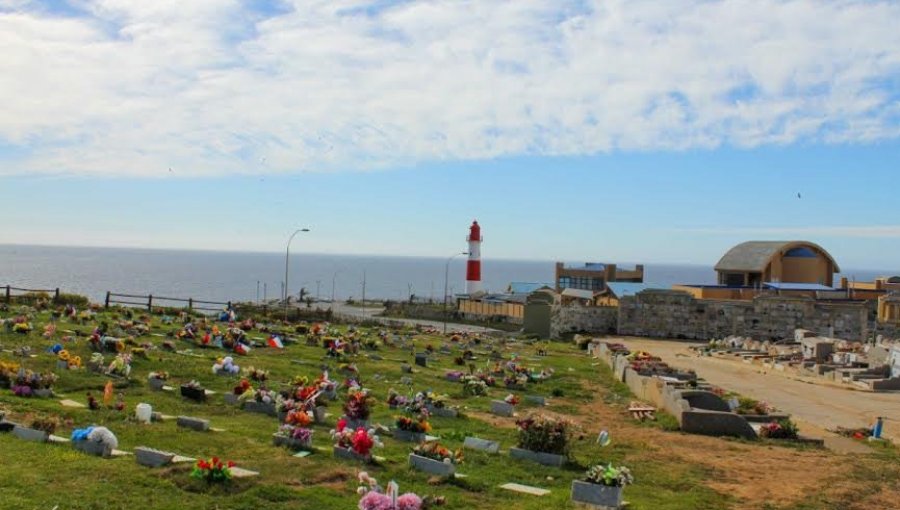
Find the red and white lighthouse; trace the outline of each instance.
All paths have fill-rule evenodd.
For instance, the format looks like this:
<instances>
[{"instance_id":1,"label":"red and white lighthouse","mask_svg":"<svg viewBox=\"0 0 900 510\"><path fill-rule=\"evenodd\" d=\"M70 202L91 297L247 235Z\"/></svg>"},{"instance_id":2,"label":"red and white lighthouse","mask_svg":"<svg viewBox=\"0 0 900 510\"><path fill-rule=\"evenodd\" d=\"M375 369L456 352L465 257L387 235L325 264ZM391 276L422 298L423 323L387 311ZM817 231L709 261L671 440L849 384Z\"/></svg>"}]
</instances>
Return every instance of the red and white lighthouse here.
<instances>
[{"instance_id":1,"label":"red and white lighthouse","mask_svg":"<svg viewBox=\"0 0 900 510\"><path fill-rule=\"evenodd\" d=\"M478 293L482 291L481 273L480 248L482 240L480 227L477 221L473 221L467 241L468 243L468 255L466 279L466 293L470 295Z\"/></svg>"}]
</instances>

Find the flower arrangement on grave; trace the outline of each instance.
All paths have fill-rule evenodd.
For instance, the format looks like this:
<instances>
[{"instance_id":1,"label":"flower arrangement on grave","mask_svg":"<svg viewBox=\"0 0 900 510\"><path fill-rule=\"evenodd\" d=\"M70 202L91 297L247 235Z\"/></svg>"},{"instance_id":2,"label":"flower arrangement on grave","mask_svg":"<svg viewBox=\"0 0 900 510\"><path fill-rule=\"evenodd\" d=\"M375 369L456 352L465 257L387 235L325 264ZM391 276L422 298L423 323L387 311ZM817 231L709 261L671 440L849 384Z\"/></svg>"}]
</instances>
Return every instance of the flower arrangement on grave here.
<instances>
[{"instance_id":1,"label":"flower arrangement on grave","mask_svg":"<svg viewBox=\"0 0 900 510\"><path fill-rule=\"evenodd\" d=\"M387 493L379 486L377 480L371 477L365 472L360 472L358 476L359 483L364 484L357 488L357 492L361 497L358 506L358 510L421 510L425 507L422 498L413 493L399 494L399 486L394 482L389 483Z\"/></svg>"},{"instance_id":2,"label":"flower arrangement on grave","mask_svg":"<svg viewBox=\"0 0 900 510\"><path fill-rule=\"evenodd\" d=\"M59 418L54 416L47 417L41 417L32 419L29 424L29 428L47 433L48 434L54 434L59 427L61 423Z\"/></svg>"},{"instance_id":3,"label":"flower arrangement on grave","mask_svg":"<svg viewBox=\"0 0 900 510\"><path fill-rule=\"evenodd\" d=\"M445 377L447 379L452 381L456 381L459 380L465 375L464 372L457 370L454 370L446 372Z\"/></svg>"},{"instance_id":4,"label":"flower arrangement on grave","mask_svg":"<svg viewBox=\"0 0 900 510\"><path fill-rule=\"evenodd\" d=\"M540 452L561 455L567 455L571 433L571 423L565 420L544 415L533 415L516 421L518 429L518 447L535 452Z\"/></svg>"},{"instance_id":5,"label":"flower arrangement on grave","mask_svg":"<svg viewBox=\"0 0 900 510\"><path fill-rule=\"evenodd\" d=\"M148 379L154 379L158 380L165 381L169 379L169 373L165 371L153 371L148 374Z\"/></svg>"},{"instance_id":6,"label":"flower arrangement on grave","mask_svg":"<svg viewBox=\"0 0 900 510\"><path fill-rule=\"evenodd\" d=\"M131 365L132 357L130 354L120 353L114 359L107 368L106 373L112 375L116 375L124 377L129 377L131 370Z\"/></svg>"},{"instance_id":7,"label":"flower arrangement on grave","mask_svg":"<svg viewBox=\"0 0 900 510\"><path fill-rule=\"evenodd\" d=\"M343 418L338 420L336 429L332 430L331 433L337 447L349 449L359 455L366 457L370 456L372 448L377 447L384 447L378 436L374 434L374 429L366 429L361 427L355 430L348 428L346 419Z\"/></svg>"},{"instance_id":8,"label":"flower arrangement on grave","mask_svg":"<svg viewBox=\"0 0 900 510\"><path fill-rule=\"evenodd\" d=\"M133 357L145 359L149 359L149 357L145 348L141 347L136 347L131 350L131 354Z\"/></svg>"},{"instance_id":9,"label":"flower arrangement on grave","mask_svg":"<svg viewBox=\"0 0 900 510\"><path fill-rule=\"evenodd\" d=\"M88 408L93 411L95 410L99 410L100 408L100 404L96 399L91 393L88 393L87 396Z\"/></svg>"},{"instance_id":10,"label":"flower arrangement on grave","mask_svg":"<svg viewBox=\"0 0 900 510\"><path fill-rule=\"evenodd\" d=\"M191 473L190 477L202 480L209 484L218 483L227 483L232 477L232 473L231 469L236 465L231 461L223 462L216 456L208 460L201 459L197 461Z\"/></svg>"},{"instance_id":11,"label":"flower arrangement on grave","mask_svg":"<svg viewBox=\"0 0 900 510\"><path fill-rule=\"evenodd\" d=\"M45 326L42 334L43 338L48 339L52 338L55 334L57 330L55 323L50 323Z\"/></svg>"},{"instance_id":12,"label":"flower arrangement on grave","mask_svg":"<svg viewBox=\"0 0 900 510\"><path fill-rule=\"evenodd\" d=\"M612 487L623 487L634 483L634 479L629 468L622 466L617 467L610 463L606 465L598 464L591 466L585 474L583 478L584 482Z\"/></svg>"},{"instance_id":13,"label":"flower arrangement on grave","mask_svg":"<svg viewBox=\"0 0 900 510\"><path fill-rule=\"evenodd\" d=\"M445 463L456 464L462 463L463 459L463 454L461 450L454 451L442 446L438 441L428 441L420 444L413 449L413 453L416 455Z\"/></svg>"},{"instance_id":14,"label":"flower arrangement on grave","mask_svg":"<svg viewBox=\"0 0 900 510\"><path fill-rule=\"evenodd\" d=\"M343 409L347 417L354 420L367 420L371 413L371 407L374 403L374 398L370 395L368 390L361 388L351 388L349 392L345 403Z\"/></svg>"},{"instance_id":15,"label":"flower arrangement on grave","mask_svg":"<svg viewBox=\"0 0 900 510\"><path fill-rule=\"evenodd\" d=\"M426 405L439 409L449 408L449 396L445 394L438 394L434 392L429 390L424 393Z\"/></svg>"},{"instance_id":16,"label":"flower arrangement on grave","mask_svg":"<svg viewBox=\"0 0 900 510\"><path fill-rule=\"evenodd\" d=\"M93 352L89 361L89 365L94 369L98 371L103 370L106 366L105 358L102 353L98 352Z\"/></svg>"},{"instance_id":17,"label":"flower arrangement on grave","mask_svg":"<svg viewBox=\"0 0 900 510\"><path fill-rule=\"evenodd\" d=\"M30 322L26 322L22 317L23 321L19 321L17 317L17 321L13 325L13 332L22 334L26 334L32 331L33 327Z\"/></svg>"},{"instance_id":18,"label":"flower arrangement on grave","mask_svg":"<svg viewBox=\"0 0 900 510\"><path fill-rule=\"evenodd\" d=\"M301 425L296 426L287 424L284 424L279 427L277 435L294 440L305 445L311 445L312 430Z\"/></svg>"},{"instance_id":19,"label":"flower arrangement on grave","mask_svg":"<svg viewBox=\"0 0 900 510\"><path fill-rule=\"evenodd\" d=\"M66 364L64 365L69 369L74 369L81 368L82 362L80 356L71 355L67 350L63 349L57 353L58 362L59 361Z\"/></svg>"},{"instance_id":20,"label":"flower arrangement on grave","mask_svg":"<svg viewBox=\"0 0 900 510\"><path fill-rule=\"evenodd\" d=\"M233 387L232 392L235 395L239 397L245 397L241 400L247 400L255 398L255 392L249 380L245 379L241 379L241 381Z\"/></svg>"},{"instance_id":21,"label":"flower arrangement on grave","mask_svg":"<svg viewBox=\"0 0 900 510\"><path fill-rule=\"evenodd\" d=\"M488 384L483 380L475 376L465 376L463 379L463 394L471 396L482 396L487 394L488 390Z\"/></svg>"},{"instance_id":22,"label":"flower arrangement on grave","mask_svg":"<svg viewBox=\"0 0 900 510\"><path fill-rule=\"evenodd\" d=\"M225 356L227 357L218 358L216 362L213 364L212 369L213 374L219 375L220 374L235 375L240 373L240 367L234 363L234 359L230 356Z\"/></svg>"},{"instance_id":23,"label":"flower arrangement on grave","mask_svg":"<svg viewBox=\"0 0 900 510\"><path fill-rule=\"evenodd\" d=\"M268 380L269 376L269 371L258 369L252 366L250 366L244 370L245 375L254 381L259 382L264 382Z\"/></svg>"},{"instance_id":24,"label":"flower arrangement on grave","mask_svg":"<svg viewBox=\"0 0 900 510\"><path fill-rule=\"evenodd\" d=\"M285 424L301 427L307 427L312 423L312 419L307 411L300 409L294 409L287 412L285 419Z\"/></svg>"},{"instance_id":25,"label":"flower arrangement on grave","mask_svg":"<svg viewBox=\"0 0 900 510\"><path fill-rule=\"evenodd\" d=\"M196 380L192 380L188 382L183 384L182 386L189 389L198 390L202 390L204 389L202 385L197 381Z\"/></svg>"},{"instance_id":26,"label":"flower arrangement on grave","mask_svg":"<svg viewBox=\"0 0 900 510\"><path fill-rule=\"evenodd\" d=\"M354 363L341 363L337 366L339 371L345 374L351 375L355 375L359 373L358 369Z\"/></svg>"},{"instance_id":27,"label":"flower arrangement on grave","mask_svg":"<svg viewBox=\"0 0 900 510\"><path fill-rule=\"evenodd\" d=\"M39 373L28 370L20 366L14 378L11 382L11 388L16 396L28 397L32 396L35 390L43 390L50 389L59 378L51 372Z\"/></svg>"},{"instance_id":28,"label":"flower arrangement on grave","mask_svg":"<svg viewBox=\"0 0 900 510\"><path fill-rule=\"evenodd\" d=\"M409 416L397 416L395 423L397 429L413 433L427 433L431 431L432 427L428 420L428 412L423 409L418 415L413 417Z\"/></svg>"},{"instance_id":29,"label":"flower arrangement on grave","mask_svg":"<svg viewBox=\"0 0 900 510\"><path fill-rule=\"evenodd\" d=\"M409 404L409 399L406 397L400 394L394 389L390 387L388 394L387 405L392 409L404 407Z\"/></svg>"},{"instance_id":30,"label":"flower arrangement on grave","mask_svg":"<svg viewBox=\"0 0 900 510\"><path fill-rule=\"evenodd\" d=\"M509 375L504 378L504 382L505 386L510 387L524 386L529 380L527 376L522 374L518 374L514 375Z\"/></svg>"},{"instance_id":31,"label":"flower arrangement on grave","mask_svg":"<svg viewBox=\"0 0 900 510\"><path fill-rule=\"evenodd\" d=\"M520 400L520 399L517 395L513 394L509 394L503 399L506 403L514 406L519 404Z\"/></svg>"},{"instance_id":32,"label":"flower arrangement on grave","mask_svg":"<svg viewBox=\"0 0 900 510\"><path fill-rule=\"evenodd\" d=\"M759 433L760 437L774 439L798 439L798 427L788 418L785 418L763 425L760 429Z\"/></svg>"},{"instance_id":33,"label":"flower arrangement on grave","mask_svg":"<svg viewBox=\"0 0 900 510\"><path fill-rule=\"evenodd\" d=\"M277 392L268 389L264 387L260 387L259 389L255 391L253 397L258 403L267 404L273 404L277 401L278 397Z\"/></svg>"},{"instance_id":34,"label":"flower arrangement on grave","mask_svg":"<svg viewBox=\"0 0 900 510\"><path fill-rule=\"evenodd\" d=\"M334 381L329 379L329 375L327 371L323 371L320 375L314 382L315 385L319 387L320 390L327 393L336 391L337 387L337 383Z\"/></svg>"},{"instance_id":35,"label":"flower arrangement on grave","mask_svg":"<svg viewBox=\"0 0 900 510\"><path fill-rule=\"evenodd\" d=\"M738 405L734 412L741 415L768 415L775 411L774 407L763 401L758 401L751 398L743 397L738 397Z\"/></svg>"},{"instance_id":36,"label":"flower arrangement on grave","mask_svg":"<svg viewBox=\"0 0 900 510\"><path fill-rule=\"evenodd\" d=\"M15 379L20 367L17 363L0 361L0 387L5 387L10 385Z\"/></svg>"}]
</instances>

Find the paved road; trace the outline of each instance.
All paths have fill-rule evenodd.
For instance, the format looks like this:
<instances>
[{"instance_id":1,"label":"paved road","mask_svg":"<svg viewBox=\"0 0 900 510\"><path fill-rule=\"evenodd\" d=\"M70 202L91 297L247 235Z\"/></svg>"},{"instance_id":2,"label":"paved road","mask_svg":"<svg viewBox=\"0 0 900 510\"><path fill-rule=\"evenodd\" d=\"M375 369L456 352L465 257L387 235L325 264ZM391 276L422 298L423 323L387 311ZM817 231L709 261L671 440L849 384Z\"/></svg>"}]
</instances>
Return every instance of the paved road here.
<instances>
[{"instance_id":1,"label":"paved road","mask_svg":"<svg viewBox=\"0 0 900 510\"><path fill-rule=\"evenodd\" d=\"M802 433L815 437L824 437L824 430L839 426L850 427L866 427L871 425L877 416L886 417L883 435L895 441L900 440L900 393L873 393L816 384L795 380L779 374L765 374L765 368L740 362L692 355L688 349L690 344L684 342L625 338L622 342L632 350L639 349L648 351L675 367L694 369L698 375L711 383L759 400L763 400L788 413L800 424Z\"/></svg>"},{"instance_id":2,"label":"paved road","mask_svg":"<svg viewBox=\"0 0 900 510\"><path fill-rule=\"evenodd\" d=\"M414 325L431 326L439 329L443 329L443 323L438 321L389 317L389 318L378 317L385 309L381 307L369 307L363 308L356 306L350 306L343 303L335 303L334 308L335 313L377 320L383 319L395 322L400 322ZM461 331L481 333L496 332L501 332L495 329L479 326L465 324L451 323L447 323L447 327L448 331Z\"/></svg>"}]
</instances>

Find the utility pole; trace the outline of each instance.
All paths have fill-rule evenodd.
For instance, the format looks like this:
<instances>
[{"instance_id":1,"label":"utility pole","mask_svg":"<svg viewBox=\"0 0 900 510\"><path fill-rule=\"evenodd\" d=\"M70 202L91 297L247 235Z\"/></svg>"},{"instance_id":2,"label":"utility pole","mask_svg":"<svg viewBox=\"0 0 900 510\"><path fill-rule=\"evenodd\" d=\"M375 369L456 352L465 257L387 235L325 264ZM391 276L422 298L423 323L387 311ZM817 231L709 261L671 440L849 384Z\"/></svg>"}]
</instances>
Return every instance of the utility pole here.
<instances>
[{"instance_id":1,"label":"utility pole","mask_svg":"<svg viewBox=\"0 0 900 510\"><path fill-rule=\"evenodd\" d=\"M259 305L260 297L260 281L257 281L256 288L256 304Z\"/></svg>"},{"instance_id":2,"label":"utility pole","mask_svg":"<svg viewBox=\"0 0 900 510\"><path fill-rule=\"evenodd\" d=\"M320 290L321 280L316 280L317 289L316 292L316 300L318 303L320 295Z\"/></svg>"}]
</instances>

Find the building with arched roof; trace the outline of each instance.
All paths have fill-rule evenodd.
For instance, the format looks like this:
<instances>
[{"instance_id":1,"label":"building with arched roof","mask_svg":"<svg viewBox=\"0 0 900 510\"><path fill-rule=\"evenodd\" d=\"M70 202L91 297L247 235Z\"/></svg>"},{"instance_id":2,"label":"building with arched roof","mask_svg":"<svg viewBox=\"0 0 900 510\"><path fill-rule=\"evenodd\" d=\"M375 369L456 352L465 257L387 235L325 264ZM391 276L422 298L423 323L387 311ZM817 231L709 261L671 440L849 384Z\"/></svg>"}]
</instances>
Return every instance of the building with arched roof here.
<instances>
[{"instance_id":1,"label":"building with arched roof","mask_svg":"<svg viewBox=\"0 0 900 510\"><path fill-rule=\"evenodd\" d=\"M817 244L805 241L749 241L737 245L729 250L715 266L719 285L756 287L769 282L816 284L832 287L834 283L834 273L840 272L839 266L831 255Z\"/></svg>"}]
</instances>

